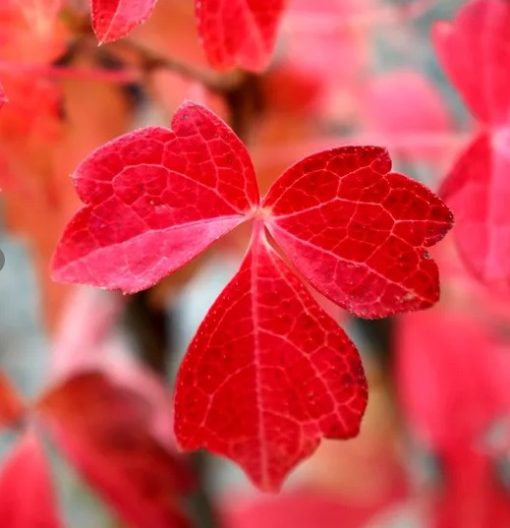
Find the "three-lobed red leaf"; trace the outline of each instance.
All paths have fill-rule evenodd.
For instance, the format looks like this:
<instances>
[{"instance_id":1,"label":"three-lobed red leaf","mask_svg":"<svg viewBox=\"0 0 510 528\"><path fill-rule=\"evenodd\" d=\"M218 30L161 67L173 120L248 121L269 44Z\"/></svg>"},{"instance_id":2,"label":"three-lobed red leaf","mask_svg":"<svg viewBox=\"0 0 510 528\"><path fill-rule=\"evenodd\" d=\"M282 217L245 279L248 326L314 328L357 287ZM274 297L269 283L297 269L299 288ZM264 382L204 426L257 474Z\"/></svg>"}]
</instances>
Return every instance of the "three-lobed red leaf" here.
<instances>
[{"instance_id":1,"label":"three-lobed red leaf","mask_svg":"<svg viewBox=\"0 0 510 528\"><path fill-rule=\"evenodd\" d=\"M286 0L230 0L226 2L219 0L197 0L196 5L199 33L202 39L205 52L211 64L220 69L225 69L238 66L251 71L260 71L266 67L272 54L280 19L285 8Z\"/></svg>"},{"instance_id":2,"label":"three-lobed red leaf","mask_svg":"<svg viewBox=\"0 0 510 528\"><path fill-rule=\"evenodd\" d=\"M228 127L204 108L187 102L177 113L170 129L150 128L129 134L97 150L77 169L76 188L86 205L69 224L55 253L54 278L134 292L147 287L191 259L217 238L245 220L254 219L255 230L250 249L241 268L210 311L191 346L178 376L175 406L175 427L178 440L184 449L207 448L236 460L262 489L278 489L289 469L313 452L322 437L345 438L357 433L366 402L366 383L358 355L347 337L313 300L300 276L338 303L359 315L377 317L432 305L438 298L438 271L424 249L440 240L451 226L452 216L442 202L422 185L390 171L391 163L385 150L374 147L348 147L320 153L294 165L273 186L261 205L251 160L244 146ZM271 246L276 244L282 249L291 269Z\"/></svg>"},{"instance_id":3,"label":"three-lobed red leaf","mask_svg":"<svg viewBox=\"0 0 510 528\"><path fill-rule=\"evenodd\" d=\"M63 526L57 508L52 486L50 470L40 441L33 430L29 430L22 435L5 461L0 476L0 518L2 526L13 528L59 528Z\"/></svg>"},{"instance_id":4,"label":"three-lobed red leaf","mask_svg":"<svg viewBox=\"0 0 510 528\"><path fill-rule=\"evenodd\" d=\"M182 448L191 449L203 447L237 461L260 489L278 490L290 469L315 450L321 438L348 438L356 435L367 401L367 387L359 355L347 336L313 299L303 284L277 255L261 232L257 230L248 253L239 271L214 304L197 332L179 371L175 399L175 433Z\"/></svg>"}]
</instances>

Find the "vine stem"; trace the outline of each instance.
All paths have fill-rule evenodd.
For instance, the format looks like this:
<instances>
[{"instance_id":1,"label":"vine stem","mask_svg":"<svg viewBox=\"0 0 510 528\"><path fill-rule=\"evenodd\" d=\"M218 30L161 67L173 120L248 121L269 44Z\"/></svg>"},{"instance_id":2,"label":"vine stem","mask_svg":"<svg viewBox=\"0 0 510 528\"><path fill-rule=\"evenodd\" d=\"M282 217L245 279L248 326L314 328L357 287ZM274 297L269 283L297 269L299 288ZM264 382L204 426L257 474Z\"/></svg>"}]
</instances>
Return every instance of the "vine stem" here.
<instances>
[{"instance_id":1,"label":"vine stem","mask_svg":"<svg viewBox=\"0 0 510 528\"><path fill-rule=\"evenodd\" d=\"M198 82L206 88L216 93L223 94L233 91L242 83L247 73L240 70L234 70L223 74L195 66L186 62L158 53L146 46L134 40L126 39L115 44L117 50L135 53L141 61L141 70L146 73L159 69L165 69L177 74L186 79Z\"/></svg>"},{"instance_id":2,"label":"vine stem","mask_svg":"<svg viewBox=\"0 0 510 528\"><path fill-rule=\"evenodd\" d=\"M125 69L119 70L98 68L75 67L32 64L20 64L4 61L0 61L0 72L19 74L29 74L33 76L46 77L53 79L69 79L84 80L103 81L124 84L129 84L140 80L141 74L135 69Z\"/></svg>"}]
</instances>

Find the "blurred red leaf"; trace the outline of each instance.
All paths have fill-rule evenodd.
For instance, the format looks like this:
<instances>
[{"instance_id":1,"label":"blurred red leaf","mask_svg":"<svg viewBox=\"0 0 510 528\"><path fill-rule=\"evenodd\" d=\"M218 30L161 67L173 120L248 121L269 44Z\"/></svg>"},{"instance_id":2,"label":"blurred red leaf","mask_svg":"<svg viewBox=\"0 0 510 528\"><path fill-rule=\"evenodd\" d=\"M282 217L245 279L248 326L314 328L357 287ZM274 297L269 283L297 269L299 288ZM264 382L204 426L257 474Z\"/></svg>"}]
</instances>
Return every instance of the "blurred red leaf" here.
<instances>
[{"instance_id":1,"label":"blurred red leaf","mask_svg":"<svg viewBox=\"0 0 510 528\"><path fill-rule=\"evenodd\" d=\"M414 314L409 314L402 318L398 338L398 373L401 397L412 427L421 439L431 446L454 451L460 443L480 441L497 418L508 413L510 402L507 389L510 382L510 361L506 350L497 341L488 329L472 316L441 310L435 310Z\"/></svg>"},{"instance_id":2,"label":"blurred red leaf","mask_svg":"<svg viewBox=\"0 0 510 528\"><path fill-rule=\"evenodd\" d=\"M490 458L487 454L466 445L465 438L455 448L442 456L445 485L432 499L431 521L427 524L432 528L507 528L510 524L510 508L509 493L498 473L498 466L497 461Z\"/></svg>"},{"instance_id":3,"label":"blurred red leaf","mask_svg":"<svg viewBox=\"0 0 510 528\"><path fill-rule=\"evenodd\" d=\"M388 173L392 165L385 150L377 147L350 147L317 154L295 165L278 180L261 206L253 168L245 147L226 125L206 109L188 102L177 111L171 129L149 128L121 137L96 151L79 167L75 184L86 206L71 220L56 251L53 268L54 278L134 292L149 286L205 249L212 241L245 220L254 219L256 227L253 245L241 270L205 320L179 378L197 375L205 384L213 375L202 371L199 358L213 340L222 354L241 324L247 325L248 349L240 374L252 380L250 415L240 416L245 410L230 388L232 373L223 362L218 365L214 382L231 391L212 412L215 434L201 422L209 414L207 398L193 385L178 381L176 428L182 446L189 449L204 445L239 461L259 487L276 490L291 467L314 450L321 436L344 437L356 434L363 409L366 386L354 348L308 295L302 284L261 240L263 229L268 228L303 275L326 294L358 314L376 316L429 306L438 298L437 268L424 249L438 242L451 226L452 219L447 207L426 188L400 174ZM295 357L310 358L300 363L286 392L275 391L276 396L257 395L260 373L253 366L280 364L283 358L270 356L271 347L262 348L261 339L285 324L278 316L287 299L299 322L287 344ZM334 388L321 386L333 360L328 352L312 351L309 346L327 344L332 337L344 344L349 363L341 372L353 370L355 374L337 378ZM315 368L316 401L308 393L308 409L301 400L292 401L304 371L307 378ZM296 416L302 422L307 439L300 444L281 439L279 429L286 423L289 439L296 436ZM252 298L246 313L231 313L231 296L243 303ZM288 377L296 360L287 351L284 371ZM237 426L229 442L215 435ZM260 306L275 308L273 319L258 312ZM283 294L271 295L268 282ZM250 284L257 284L257 290L250 291ZM227 417L235 415L238 425Z\"/></svg>"},{"instance_id":4,"label":"blurred red leaf","mask_svg":"<svg viewBox=\"0 0 510 528\"><path fill-rule=\"evenodd\" d=\"M281 113L296 114L302 119L302 115L315 109L318 97L321 89L320 82L317 78L310 75L307 71L292 66L288 64L284 64L272 69L264 77L264 81L261 87L264 95L264 100L269 107L265 109L265 113L271 111L278 112L278 118L282 119Z\"/></svg>"},{"instance_id":5,"label":"blurred red leaf","mask_svg":"<svg viewBox=\"0 0 510 528\"><path fill-rule=\"evenodd\" d=\"M3 526L11 528L59 528L63 526L58 514L50 472L40 441L33 431L27 431L19 440L5 461L0 477L0 519Z\"/></svg>"},{"instance_id":6,"label":"blurred red leaf","mask_svg":"<svg viewBox=\"0 0 510 528\"><path fill-rule=\"evenodd\" d=\"M387 505L386 503L362 504L329 493L319 494L307 488L274 498L257 497L251 500L236 501L235 503L227 504L224 513L224 528L281 528L285 527L300 528L367 528L370 524L371 519Z\"/></svg>"},{"instance_id":7,"label":"blurred red leaf","mask_svg":"<svg viewBox=\"0 0 510 528\"><path fill-rule=\"evenodd\" d=\"M510 128L506 129L501 128L497 133L480 135L463 153L443 183L440 192L455 213L457 221L454 231L454 235L460 255L468 268L479 280L502 290L508 289L510 277L510 212L508 206L510 195L510 187L507 182L510 169Z\"/></svg>"},{"instance_id":8,"label":"blurred red leaf","mask_svg":"<svg viewBox=\"0 0 510 528\"><path fill-rule=\"evenodd\" d=\"M112 42L125 36L136 26L143 23L150 15L155 5L157 0L91 0L92 22L95 34L101 43Z\"/></svg>"},{"instance_id":9,"label":"blurred red leaf","mask_svg":"<svg viewBox=\"0 0 510 528\"><path fill-rule=\"evenodd\" d=\"M397 372L401 399L413 432L423 444L437 456L443 481L441 486L431 494L431 526L435 528L468 527L476 528L487 527L504 528L510 524L510 505L504 483L505 477L498 465L498 452L491 444L489 433L507 419L510 403L508 388L510 381L510 363L508 353L508 343L495 328L488 327L476 316L445 310L433 310L427 312L405 315L400 322L397 351L398 355Z\"/></svg>"},{"instance_id":10,"label":"blurred red leaf","mask_svg":"<svg viewBox=\"0 0 510 528\"><path fill-rule=\"evenodd\" d=\"M184 492L189 491L192 483L188 471L165 446L159 443L151 431L151 405L140 393L98 372L83 372L72 377L49 392L39 401L38 408L59 447L84 476L118 512L125 521L140 528L177 528L189 526L178 499Z\"/></svg>"},{"instance_id":11,"label":"blurred red leaf","mask_svg":"<svg viewBox=\"0 0 510 528\"><path fill-rule=\"evenodd\" d=\"M321 87L322 91L324 110L329 117L334 114L353 111L358 101L361 82L371 58L370 37L365 24L352 21L361 21L376 10L377 3L372 0L294 0L289 3L283 28L282 53L285 63L308 75L309 82L313 81ZM344 106L351 107L344 110Z\"/></svg>"},{"instance_id":12,"label":"blurred red leaf","mask_svg":"<svg viewBox=\"0 0 510 528\"><path fill-rule=\"evenodd\" d=\"M452 226L452 216L446 206L425 187L397 173L391 173L391 161L386 150L374 147L347 147L320 153L305 159L288 170L270 189L263 205L272 211L267 226L278 243L287 253L300 272L322 293L351 312L362 317L381 317L396 313L424 308L435 303L439 297L437 265L429 257L426 248L438 242Z\"/></svg>"},{"instance_id":13,"label":"blurred red leaf","mask_svg":"<svg viewBox=\"0 0 510 528\"><path fill-rule=\"evenodd\" d=\"M199 32L203 42L204 49L211 64L220 69L224 69L238 66L251 71L259 71L264 69L269 62L273 49L280 19L286 4L286 0L231 0L227 2L216 0L197 0L196 5Z\"/></svg>"},{"instance_id":14,"label":"blurred red leaf","mask_svg":"<svg viewBox=\"0 0 510 528\"><path fill-rule=\"evenodd\" d=\"M444 182L441 193L452 207L458 218L455 236L458 249L468 269L482 282L494 288L508 289L510 258L510 216L507 211L509 191L506 177L510 163L510 94L508 87L510 80L510 48L508 44L508 28L510 24L510 4L502 0L472 0L463 7L452 24L442 22L436 26L434 35L437 51L446 71L473 113L489 126L462 155Z\"/></svg>"},{"instance_id":15,"label":"blurred red leaf","mask_svg":"<svg viewBox=\"0 0 510 528\"><path fill-rule=\"evenodd\" d=\"M51 369L53 379L63 379L86 370L99 369L107 365L112 361L111 340L114 326L118 319L124 304L122 296L104 294L84 288L76 288L70 297L61 318L56 341L52 351L52 364ZM114 361L118 362L119 358L115 356Z\"/></svg>"},{"instance_id":16,"label":"blurred red leaf","mask_svg":"<svg viewBox=\"0 0 510 528\"><path fill-rule=\"evenodd\" d=\"M435 160L445 147L444 142L437 141L432 147L429 142L436 135L446 135L451 129L452 123L446 106L439 91L433 83L417 71L405 70L397 70L390 73L376 77L368 83L363 102L364 122L369 132L387 140L392 143L404 143L400 154L415 157L419 156Z\"/></svg>"},{"instance_id":17,"label":"blurred red leaf","mask_svg":"<svg viewBox=\"0 0 510 528\"><path fill-rule=\"evenodd\" d=\"M247 213L259 198L253 168L247 152L239 140L220 120L196 105L186 104L175 114L171 130L153 127L133 132L111 142L95 151L76 171L75 182L78 193L87 205L81 209L67 227L56 251L53 266L55 280L80 282L120 289L128 294L153 285L164 276L185 264L217 239L247 219Z\"/></svg>"},{"instance_id":18,"label":"blurred red leaf","mask_svg":"<svg viewBox=\"0 0 510 528\"><path fill-rule=\"evenodd\" d=\"M508 29L510 25L510 4L505 0L471 0L462 7L453 23L441 22L435 25L433 38L437 52L446 72L464 99L468 107L479 119L494 125L507 122L510 117L510 92L508 88L510 81L510 48L508 44Z\"/></svg>"},{"instance_id":19,"label":"blurred red leaf","mask_svg":"<svg viewBox=\"0 0 510 528\"><path fill-rule=\"evenodd\" d=\"M175 399L176 431L177 440L184 449L206 448L235 460L262 490L278 490L288 471L317 448L321 438L348 438L356 435L367 400L367 386L359 356L347 336L312 298L300 281L274 252L260 233L252 242L251 249L239 271L220 296L199 328L178 374Z\"/></svg>"},{"instance_id":20,"label":"blurred red leaf","mask_svg":"<svg viewBox=\"0 0 510 528\"><path fill-rule=\"evenodd\" d=\"M23 417L25 413L25 407L22 396L18 392L4 372L0 371L0 427L11 426L20 421Z\"/></svg>"}]
</instances>

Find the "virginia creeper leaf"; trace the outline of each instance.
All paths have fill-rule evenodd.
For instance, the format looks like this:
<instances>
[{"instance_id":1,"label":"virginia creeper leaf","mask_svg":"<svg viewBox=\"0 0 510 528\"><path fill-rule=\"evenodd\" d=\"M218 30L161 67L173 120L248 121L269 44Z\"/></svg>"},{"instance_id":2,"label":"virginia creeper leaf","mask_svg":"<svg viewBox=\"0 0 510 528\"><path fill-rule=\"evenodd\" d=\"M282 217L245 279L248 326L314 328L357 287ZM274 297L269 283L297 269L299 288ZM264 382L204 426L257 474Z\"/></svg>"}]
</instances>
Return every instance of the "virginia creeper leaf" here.
<instances>
[{"instance_id":1,"label":"virginia creeper leaf","mask_svg":"<svg viewBox=\"0 0 510 528\"><path fill-rule=\"evenodd\" d=\"M244 146L220 120L201 107L188 103L178 110L171 129L150 128L122 137L98 150L77 169L77 190L86 205L70 222L53 259L56 279L93 284L130 292L143 289L191 259L221 235L250 217L257 227L242 268L211 309L192 344L179 373L175 406L175 428L179 443L186 449L204 447L238 461L258 487L277 490L292 467L315 450L322 437L346 438L356 434L366 402L366 384L359 357L347 337L318 306L302 282L269 245L262 232L267 228L299 272L324 294L356 314L375 317L431 305L439 295L437 269L425 249L439 241L452 225L451 213L439 199L420 184L391 171L391 162L385 150L377 147L349 147L316 154L292 167L275 183L260 207L253 167Z\"/></svg>"},{"instance_id":2,"label":"virginia creeper leaf","mask_svg":"<svg viewBox=\"0 0 510 528\"><path fill-rule=\"evenodd\" d=\"M494 124L507 121L510 117L510 92L507 88L510 84L510 46L508 46L508 29L510 25L510 4L505 0L471 0L461 9L453 23L439 22L434 29L434 42L439 57L449 77L461 94L470 109L480 120Z\"/></svg>"},{"instance_id":3,"label":"virginia creeper leaf","mask_svg":"<svg viewBox=\"0 0 510 528\"><path fill-rule=\"evenodd\" d=\"M117 40L127 35L133 28L147 20L153 10L157 0L91 0L91 4L92 22L95 34L101 43L105 43Z\"/></svg>"},{"instance_id":4,"label":"virginia creeper leaf","mask_svg":"<svg viewBox=\"0 0 510 528\"><path fill-rule=\"evenodd\" d=\"M322 293L354 314L364 317L378 317L427 307L439 300L438 267L429 257L426 248L438 242L452 226L452 217L447 207L430 191L420 184L402 175L391 172L391 161L385 149L374 147L345 147L316 154L294 165L275 183L264 200L263 207L267 209L269 230L300 272Z\"/></svg>"},{"instance_id":5,"label":"virginia creeper leaf","mask_svg":"<svg viewBox=\"0 0 510 528\"><path fill-rule=\"evenodd\" d=\"M455 240L461 256L468 269L479 279L496 287L508 287L510 276L510 211L508 207L510 196L510 188L508 184L508 176L510 169L510 129L501 128L497 133L480 135L461 156L444 182L440 192L454 212L458 220L454 232Z\"/></svg>"},{"instance_id":6,"label":"virginia creeper leaf","mask_svg":"<svg viewBox=\"0 0 510 528\"><path fill-rule=\"evenodd\" d=\"M220 69L224 69L239 66L251 71L259 71L265 68L271 56L280 19L285 8L286 0L231 0L227 1L217 0L197 0L196 5L199 32L201 36L206 54L211 64Z\"/></svg>"},{"instance_id":7,"label":"virginia creeper leaf","mask_svg":"<svg viewBox=\"0 0 510 528\"><path fill-rule=\"evenodd\" d=\"M57 510L49 468L40 442L36 435L33 431L27 431L18 441L14 448L5 461L0 477L0 518L2 526L13 528L60 528L62 524Z\"/></svg>"},{"instance_id":8,"label":"virginia creeper leaf","mask_svg":"<svg viewBox=\"0 0 510 528\"><path fill-rule=\"evenodd\" d=\"M359 355L346 335L312 298L306 289L259 233L255 235L249 252L239 271L214 304L197 332L179 371L175 399L175 429L178 442L185 449L205 448L235 460L261 489L278 490L290 469L314 451L322 438L349 438L357 434L367 400L367 387Z\"/></svg>"},{"instance_id":9,"label":"virginia creeper leaf","mask_svg":"<svg viewBox=\"0 0 510 528\"><path fill-rule=\"evenodd\" d=\"M147 288L194 257L218 238L244 221L248 213L258 201L258 192L252 163L244 146L225 124L204 108L188 103L179 108L172 122L172 129L149 127L123 136L96 150L76 171L75 180L77 191L85 205L69 223L57 248L53 264L54 279L62 281L87 283L131 293Z\"/></svg>"},{"instance_id":10,"label":"virginia creeper leaf","mask_svg":"<svg viewBox=\"0 0 510 528\"><path fill-rule=\"evenodd\" d=\"M148 425L151 409L147 402L136 393L128 388L113 382L103 375L95 372L85 372L71 378L45 395L39 404L39 409L50 429L59 447L79 470L82 475L109 501L123 519L134 527L175 528L187 527L188 523L179 505L179 496L190 487L188 474L175 457L150 434Z\"/></svg>"}]
</instances>

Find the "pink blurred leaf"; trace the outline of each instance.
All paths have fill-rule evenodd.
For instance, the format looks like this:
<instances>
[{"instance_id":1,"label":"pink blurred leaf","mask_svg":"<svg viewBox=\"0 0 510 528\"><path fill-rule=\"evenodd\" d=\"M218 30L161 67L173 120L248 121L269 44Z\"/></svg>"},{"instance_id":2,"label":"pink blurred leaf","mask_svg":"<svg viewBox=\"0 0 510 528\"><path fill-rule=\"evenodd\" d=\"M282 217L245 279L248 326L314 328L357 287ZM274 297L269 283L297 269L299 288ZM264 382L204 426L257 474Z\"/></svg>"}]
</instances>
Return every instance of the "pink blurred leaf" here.
<instances>
[{"instance_id":1,"label":"pink blurred leaf","mask_svg":"<svg viewBox=\"0 0 510 528\"><path fill-rule=\"evenodd\" d=\"M309 489L303 489L280 495L276 498L256 497L252 499L237 500L226 504L224 508L224 528L281 528L285 527L300 528L368 528L373 517L387 505L383 503L366 504L364 501L354 500L329 493L320 494Z\"/></svg>"},{"instance_id":2,"label":"pink blurred leaf","mask_svg":"<svg viewBox=\"0 0 510 528\"><path fill-rule=\"evenodd\" d=\"M69 379L46 394L38 405L39 411L59 447L81 473L118 512L125 521L138 528L179 528L189 526L180 501L184 493L191 488L191 480L188 471L169 449L158 441L151 431L151 406L149 402L128 386L119 383L98 372L85 372Z\"/></svg>"},{"instance_id":3,"label":"pink blurred leaf","mask_svg":"<svg viewBox=\"0 0 510 528\"><path fill-rule=\"evenodd\" d=\"M115 346L112 342L114 326L120 315L124 303L122 297L114 294L106 294L85 288L77 288L70 297L60 322L59 329L52 353L52 379L61 379L81 372L85 370L97 369L110 363L113 359L118 361L118 357L112 358Z\"/></svg>"},{"instance_id":4,"label":"pink blurred leaf","mask_svg":"<svg viewBox=\"0 0 510 528\"><path fill-rule=\"evenodd\" d=\"M442 309L407 315L401 319L397 345L397 372L400 397L415 437L438 457L442 479L441 488L428 491L431 504L428 526L432 528L475 527L506 528L510 522L510 504L504 482L506 478L499 454L489 440L497 426L508 421L510 402L508 391L510 380L510 362L508 354L508 341L495 325L490 327L483 319L472 314ZM503 443L508 445L508 432L503 431Z\"/></svg>"},{"instance_id":5,"label":"pink blurred leaf","mask_svg":"<svg viewBox=\"0 0 510 528\"><path fill-rule=\"evenodd\" d=\"M454 231L454 235L461 257L468 268L480 281L499 289L508 289L510 277L510 212L508 206L510 195L508 176L510 169L510 128L500 128L497 132L480 135L461 156L443 183L440 193L455 213L457 221Z\"/></svg>"},{"instance_id":6,"label":"pink blurred leaf","mask_svg":"<svg viewBox=\"0 0 510 528\"><path fill-rule=\"evenodd\" d=\"M2 526L10 528L59 528L63 526L56 505L50 471L40 441L33 431L27 431L19 440L5 461L0 476L0 518Z\"/></svg>"},{"instance_id":7,"label":"pink blurred leaf","mask_svg":"<svg viewBox=\"0 0 510 528\"><path fill-rule=\"evenodd\" d=\"M440 310L434 310L403 316L398 339L398 372L401 398L413 428L423 440L434 447L453 449L459 443L479 440L495 420L508 413L510 406L507 387L510 382L510 362L507 354L481 322L472 316Z\"/></svg>"},{"instance_id":8,"label":"pink blurred leaf","mask_svg":"<svg viewBox=\"0 0 510 528\"><path fill-rule=\"evenodd\" d=\"M470 110L481 120L494 124L503 123L510 119L510 92L507 88L510 84L510 47L508 43L508 29L510 25L510 3L505 0L469 0L460 10L453 23L441 22L436 25L433 36L437 52L446 72L463 97Z\"/></svg>"},{"instance_id":9,"label":"pink blurred leaf","mask_svg":"<svg viewBox=\"0 0 510 528\"><path fill-rule=\"evenodd\" d=\"M446 135L451 129L452 123L446 106L437 88L424 76L418 72L407 70L399 70L376 77L369 83L363 101L364 121L368 131L390 142L400 143L398 139L402 138L404 144L408 143L402 150L402 154L410 156L418 156L436 159L444 146L432 148L427 146L426 138L435 135Z\"/></svg>"}]
</instances>

